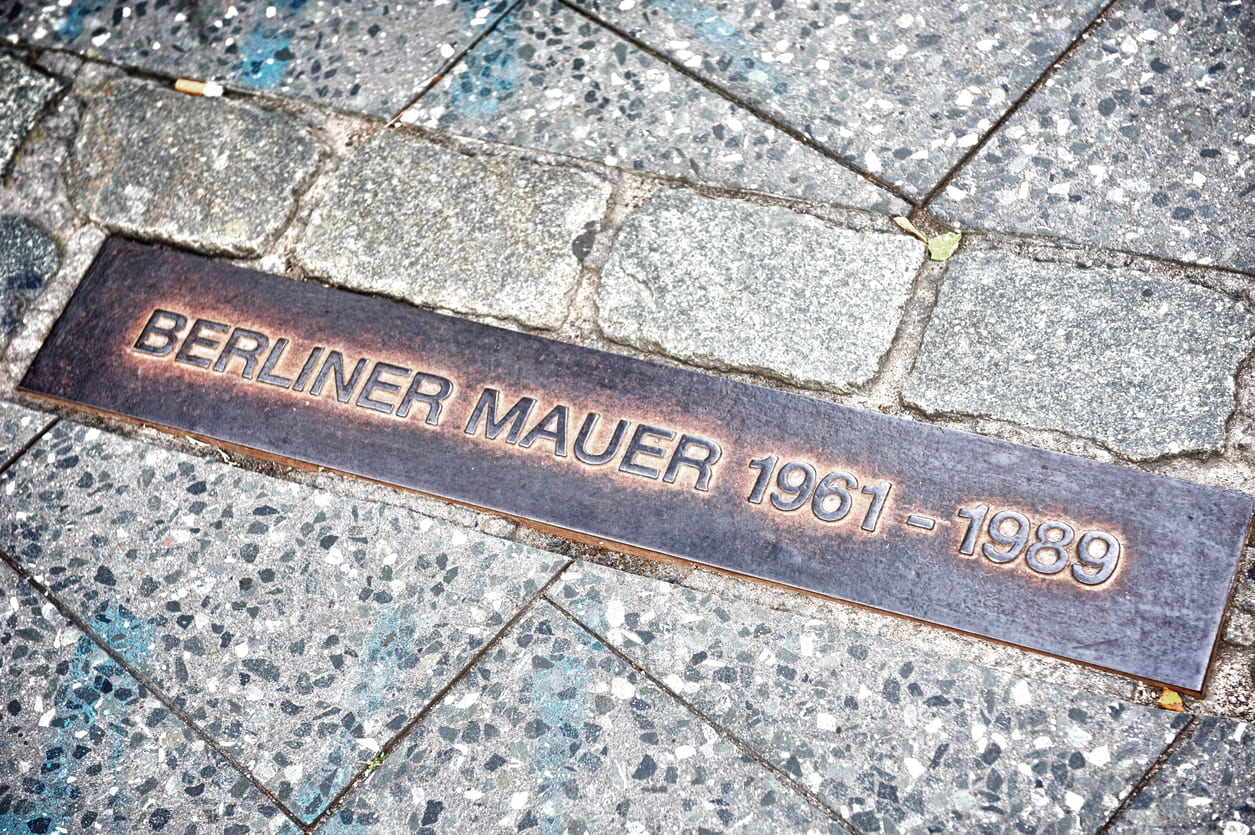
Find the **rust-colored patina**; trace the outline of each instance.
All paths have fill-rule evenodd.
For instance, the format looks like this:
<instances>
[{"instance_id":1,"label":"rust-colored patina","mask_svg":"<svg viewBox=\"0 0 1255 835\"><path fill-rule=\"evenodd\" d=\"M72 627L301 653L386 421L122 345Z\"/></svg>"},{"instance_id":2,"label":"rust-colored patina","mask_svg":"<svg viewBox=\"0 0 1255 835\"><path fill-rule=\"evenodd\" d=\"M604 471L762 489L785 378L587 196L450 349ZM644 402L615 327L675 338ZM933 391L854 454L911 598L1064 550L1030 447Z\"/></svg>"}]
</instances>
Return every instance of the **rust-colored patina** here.
<instances>
[{"instance_id":1,"label":"rust-colored patina","mask_svg":"<svg viewBox=\"0 0 1255 835\"><path fill-rule=\"evenodd\" d=\"M1132 675L1196 694L1202 691L1255 500L1236 494L544 339L114 238L106 244L22 384L23 391L195 435L293 463L329 468L497 512L580 539L754 577Z\"/></svg>"}]
</instances>

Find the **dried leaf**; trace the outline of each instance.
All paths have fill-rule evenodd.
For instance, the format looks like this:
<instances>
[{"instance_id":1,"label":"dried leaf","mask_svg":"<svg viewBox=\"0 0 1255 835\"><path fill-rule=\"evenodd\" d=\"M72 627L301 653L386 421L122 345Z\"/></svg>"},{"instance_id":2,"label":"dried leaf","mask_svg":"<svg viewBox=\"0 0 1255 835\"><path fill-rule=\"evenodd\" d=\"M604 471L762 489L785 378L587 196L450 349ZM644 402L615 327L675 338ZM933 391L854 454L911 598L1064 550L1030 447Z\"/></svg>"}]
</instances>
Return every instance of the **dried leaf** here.
<instances>
[{"instance_id":1,"label":"dried leaf","mask_svg":"<svg viewBox=\"0 0 1255 835\"><path fill-rule=\"evenodd\" d=\"M1161 708L1177 712L1186 712L1181 697L1177 692L1165 687L1162 693L1158 700L1158 704Z\"/></svg>"},{"instance_id":2,"label":"dried leaf","mask_svg":"<svg viewBox=\"0 0 1255 835\"><path fill-rule=\"evenodd\" d=\"M950 258L957 249L962 238L961 233L956 231L942 234L929 239L927 243L931 259L935 261L944 261Z\"/></svg>"},{"instance_id":3,"label":"dried leaf","mask_svg":"<svg viewBox=\"0 0 1255 835\"><path fill-rule=\"evenodd\" d=\"M892 218L899 227L918 238L922 242L928 243L927 237L914 226L908 218L901 216L896 216Z\"/></svg>"}]
</instances>

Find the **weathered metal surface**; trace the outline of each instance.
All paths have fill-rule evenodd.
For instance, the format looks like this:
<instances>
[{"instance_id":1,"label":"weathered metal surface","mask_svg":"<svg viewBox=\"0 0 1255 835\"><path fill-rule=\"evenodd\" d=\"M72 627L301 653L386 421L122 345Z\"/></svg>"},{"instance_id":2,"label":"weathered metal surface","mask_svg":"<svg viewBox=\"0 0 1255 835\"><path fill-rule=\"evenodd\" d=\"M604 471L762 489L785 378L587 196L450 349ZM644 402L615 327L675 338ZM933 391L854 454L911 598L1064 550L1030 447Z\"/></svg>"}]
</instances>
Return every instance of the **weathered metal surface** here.
<instances>
[{"instance_id":1,"label":"weathered metal surface","mask_svg":"<svg viewBox=\"0 0 1255 835\"><path fill-rule=\"evenodd\" d=\"M1245 496L539 338L120 240L109 241L22 383L23 391L256 450L261 454L347 472L567 531L574 537L694 561L1075 660L1197 693L1202 689L1255 501Z\"/></svg>"}]
</instances>

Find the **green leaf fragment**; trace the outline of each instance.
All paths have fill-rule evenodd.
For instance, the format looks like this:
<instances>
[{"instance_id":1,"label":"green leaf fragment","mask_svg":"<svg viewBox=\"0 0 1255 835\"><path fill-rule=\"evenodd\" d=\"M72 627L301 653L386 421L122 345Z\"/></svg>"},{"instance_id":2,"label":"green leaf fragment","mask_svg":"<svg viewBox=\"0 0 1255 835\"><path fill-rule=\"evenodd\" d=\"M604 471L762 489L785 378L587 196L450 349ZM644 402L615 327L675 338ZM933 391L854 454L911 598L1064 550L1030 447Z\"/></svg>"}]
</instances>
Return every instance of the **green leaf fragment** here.
<instances>
[{"instance_id":1,"label":"green leaf fragment","mask_svg":"<svg viewBox=\"0 0 1255 835\"><path fill-rule=\"evenodd\" d=\"M959 246L962 236L960 232L955 231L941 234L929 239L927 244L931 259L935 261L945 261L953 255Z\"/></svg>"}]
</instances>

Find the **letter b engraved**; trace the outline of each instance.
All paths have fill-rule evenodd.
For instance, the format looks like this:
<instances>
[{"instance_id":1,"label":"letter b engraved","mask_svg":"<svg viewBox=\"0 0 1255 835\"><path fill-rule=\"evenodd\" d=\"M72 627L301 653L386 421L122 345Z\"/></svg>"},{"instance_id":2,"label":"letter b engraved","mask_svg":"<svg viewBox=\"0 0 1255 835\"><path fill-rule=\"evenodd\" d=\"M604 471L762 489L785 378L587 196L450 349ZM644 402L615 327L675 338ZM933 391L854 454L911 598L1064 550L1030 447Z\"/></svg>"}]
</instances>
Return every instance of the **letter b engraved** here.
<instances>
[{"instance_id":1,"label":"letter b engraved","mask_svg":"<svg viewBox=\"0 0 1255 835\"><path fill-rule=\"evenodd\" d=\"M181 314L161 309L155 309L133 347L135 350L158 357L166 356L173 351L177 342L177 336L187 324L187 318Z\"/></svg>"}]
</instances>

